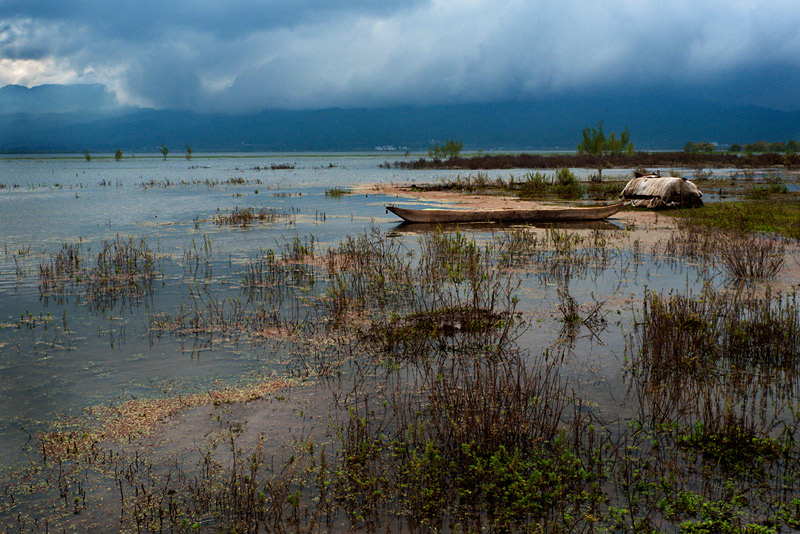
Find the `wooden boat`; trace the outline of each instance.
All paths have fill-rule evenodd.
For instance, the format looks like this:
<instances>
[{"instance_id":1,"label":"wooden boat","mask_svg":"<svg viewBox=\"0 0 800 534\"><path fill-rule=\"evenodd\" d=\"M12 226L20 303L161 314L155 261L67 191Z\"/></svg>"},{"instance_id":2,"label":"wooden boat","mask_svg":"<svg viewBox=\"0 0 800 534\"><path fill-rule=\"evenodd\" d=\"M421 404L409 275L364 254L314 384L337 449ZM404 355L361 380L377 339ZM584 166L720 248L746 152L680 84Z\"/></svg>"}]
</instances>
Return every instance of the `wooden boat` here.
<instances>
[{"instance_id":1,"label":"wooden boat","mask_svg":"<svg viewBox=\"0 0 800 534\"><path fill-rule=\"evenodd\" d=\"M497 209L410 209L390 205L385 208L409 223L464 223L487 222L547 222L570 221L587 221L600 220L611 216L620 211L625 204L621 202L612 205L583 207L545 207L530 209L517 209L513 208Z\"/></svg>"}]
</instances>

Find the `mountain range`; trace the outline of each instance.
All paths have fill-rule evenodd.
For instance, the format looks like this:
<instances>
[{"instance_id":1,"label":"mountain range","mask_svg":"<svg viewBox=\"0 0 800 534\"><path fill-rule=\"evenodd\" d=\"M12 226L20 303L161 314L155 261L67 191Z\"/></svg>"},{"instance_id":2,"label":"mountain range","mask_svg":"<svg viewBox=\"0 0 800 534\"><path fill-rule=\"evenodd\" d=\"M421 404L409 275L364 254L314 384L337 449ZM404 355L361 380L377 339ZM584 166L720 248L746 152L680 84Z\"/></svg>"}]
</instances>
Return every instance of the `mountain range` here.
<instances>
[{"instance_id":1,"label":"mountain range","mask_svg":"<svg viewBox=\"0 0 800 534\"><path fill-rule=\"evenodd\" d=\"M800 139L800 112L681 99L671 95L631 94L622 97L606 95L573 95L521 102L483 103L420 107L411 106L370 109L266 110L243 114L227 114L180 110L160 110L116 105L113 94L101 85L51 85L28 88L10 85L0 88L0 153L115 152L156 152L161 145L180 152L189 144L195 152L236 151L359 151L391 146L425 151L432 144L454 139L462 142L465 150L573 150L581 138L581 130L602 121L606 133L627 128L637 149L652 150L680 149L688 142L743 143Z\"/></svg>"}]
</instances>

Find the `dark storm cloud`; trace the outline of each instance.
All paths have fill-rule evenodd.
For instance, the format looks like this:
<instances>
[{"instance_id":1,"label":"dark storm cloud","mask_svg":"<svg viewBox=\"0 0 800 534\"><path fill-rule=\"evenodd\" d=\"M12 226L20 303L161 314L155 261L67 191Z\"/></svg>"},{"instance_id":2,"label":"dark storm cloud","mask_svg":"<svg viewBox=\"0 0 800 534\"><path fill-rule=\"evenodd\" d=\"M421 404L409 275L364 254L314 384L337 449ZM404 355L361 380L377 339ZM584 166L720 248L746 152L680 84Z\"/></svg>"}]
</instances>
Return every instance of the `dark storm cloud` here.
<instances>
[{"instance_id":1,"label":"dark storm cloud","mask_svg":"<svg viewBox=\"0 0 800 534\"><path fill-rule=\"evenodd\" d=\"M0 12L5 19L30 19L45 22L64 22L91 27L97 36L111 36L137 42L163 38L174 29L186 29L226 39L253 32L323 21L347 12L382 15L419 2L415 0L388 2L377 0L138 0L90 0L74 2L65 2L58 0L5 0L0 3Z\"/></svg>"},{"instance_id":2,"label":"dark storm cloud","mask_svg":"<svg viewBox=\"0 0 800 534\"><path fill-rule=\"evenodd\" d=\"M698 3L692 1L610 0L601 4L572 0L555 3L542 1L446 0L387 2L380 0L276 1L239 0L230 2L175 0L118 1L92 0L77 3L37 0L0 0L0 77L9 72L24 82L25 66L11 60L48 60L50 80L62 69L66 80L106 83L124 100L153 106L244 111L268 107L368 106L492 101L533 98L565 92L648 91L677 90L688 96L800 109L800 2L781 1L764 4L751 1Z\"/></svg>"}]
</instances>

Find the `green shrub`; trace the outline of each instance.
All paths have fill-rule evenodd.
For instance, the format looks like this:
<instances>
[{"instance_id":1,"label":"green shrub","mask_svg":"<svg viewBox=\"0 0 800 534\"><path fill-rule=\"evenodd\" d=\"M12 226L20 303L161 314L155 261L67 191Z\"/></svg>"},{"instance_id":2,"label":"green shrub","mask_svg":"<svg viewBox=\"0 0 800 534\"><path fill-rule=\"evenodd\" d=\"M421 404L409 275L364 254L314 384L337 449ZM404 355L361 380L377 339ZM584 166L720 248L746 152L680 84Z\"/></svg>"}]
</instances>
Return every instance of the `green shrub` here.
<instances>
[{"instance_id":1,"label":"green shrub","mask_svg":"<svg viewBox=\"0 0 800 534\"><path fill-rule=\"evenodd\" d=\"M585 193L585 187L580 184L574 174L567 168L562 168L558 169L555 175L555 182L553 188L555 193L559 198L571 200L582 198Z\"/></svg>"}]
</instances>

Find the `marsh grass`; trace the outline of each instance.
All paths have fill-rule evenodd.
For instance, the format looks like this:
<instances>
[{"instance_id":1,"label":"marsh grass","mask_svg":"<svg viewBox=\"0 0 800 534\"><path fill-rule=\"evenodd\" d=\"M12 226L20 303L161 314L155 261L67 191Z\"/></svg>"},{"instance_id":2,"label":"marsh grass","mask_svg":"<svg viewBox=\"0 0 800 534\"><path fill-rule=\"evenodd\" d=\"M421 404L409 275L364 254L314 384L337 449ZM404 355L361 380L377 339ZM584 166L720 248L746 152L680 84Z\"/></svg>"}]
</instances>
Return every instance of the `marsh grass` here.
<instances>
[{"instance_id":1,"label":"marsh grass","mask_svg":"<svg viewBox=\"0 0 800 534\"><path fill-rule=\"evenodd\" d=\"M506 232L495 233L492 237L492 250L494 250L497 258L498 264L501 268L509 268L522 266L532 259L535 255L543 246L538 236L536 231L528 228L513 228Z\"/></svg>"},{"instance_id":2,"label":"marsh grass","mask_svg":"<svg viewBox=\"0 0 800 534\"><path fill-rule=\"evenodd\" d=\"M470 174L466 176L457 175L456 179L451 179L444 182L447 189L473 193L475 192L506 189L506 185L501 178L490 179L487 172L479 172L474 175Z\"/></svg>"},{"instance_id":3,"label":"marsh grass","mask_svg":"<svg viewBox=\"0 0 800 534\"><path fill-rule=\"evenodd\" d=\"M609 180L600 182L590 180L587 186L587 196L592 199L597 200L605 200L610 199L617 200L627 182L615 180Z\"/></svg>"},{"instance_id":4,"label":"marsh grass","mask_svg":"<svg viewBox=\"0 0 800 534\"><path fill-rule=\"evenodd\" d=\"M669 216L683 219L692 224L731 230L769 234L775 234L800 240L800 205L796 202L775 202L753 201L751 202L730 202L708 203L700 209L692 210L677 210L669 212Z\"/></svg>"},{"instance_id":5,"label":"marsh grass","mask_svg":"<svg viewBox=\"0 0 800 534\"><path fill-rule=\"evenodd\" d=\"M566 168L559 168L554 175L550 176L545 175L539 172L527 173L518 186L518 193L521 198L542 199L552 196L563 199L570 200L574 200L582 198L586 193L586 187L580 183L572 172ZM596 193L599 187L595 187Z\"/></svg>"},{"instance_id":6,"label":"marsh grass","mask_svg":"<svg viewBox=\"0 0 800 534\"><path fill-rule=\"evenodd\" d=\"M338 199L353 193L350 190L341 188L329 188L325 190L325 197L329 198Z\"/></svg>"},{"instance_id":7,"label":"marsh grass","mask_svg":"<svg viewBox=\"0 0 800 534\"><path fill-rule=\"evenodd\" d=\"M125 304L137 304L143 297L153 292L153 280L161 276L162 272L160 264L161 259L147 244L145 239L124 238L118 235L114 240L104 240L92 266L86 257L81 244L63 244L61 250L51 257L50 262L42 262L39 266L39 294L45 299L55 296L62 300L70 288L80 289L82 294L92 306L101 309L107 309L121 301Z\"/></svg>"},{"instance_id":8,"label":"marsh grass","mask_svg":"<svg viewBox=\"0 0 800 534\"><path fill-rule=\"evenodd\" d=\"M738 232L728 232L718 238L719 254L731 277L738 280L768 280L774 278L781 269L785 262L785 245L776 239Z\"/></svg>"},{"instance_id":9,"label":"marsh grass","mask_svg":"<svg viewBox=\"0 0 800 534\"><path fill-rule=\"evenodd\" d=\"M138 184L145 190L156 188L163 188L197 186L203 186L211 188L227 185L259 185L264 183L261 179L246 179L242 177L230 177L223 180L201 179L182 180L176 181L166 178L158 180L152 179Z\"/></svg>"},{"instance_id":10,"label":"marsh grass","mask_svg":"<svg viewBox=\"0 0 800 534\"><path fill-rule=\"evenodd\" d=\"M561 167L556 171L554 184L554 193L560 198L573 200L582 198L586 191L585 186L581 185L573 173L569 169Z\"/></svg>"},{"instance_id":11,"label":"marsh grass","mask_svg":"<svg viewBox=\"0 0 800 534\"><path fill-rule=\"evenodd\" d=\"M96 265L85 273L85 281L82 282L85 287L87 298L99 307L111 306L119 299L128 302L136 302L142 297L153 292L153 280L162 275L157 263L158 259L155 252L147 246L145 239L135 240L131 236L127 240L118 236L112 241L104 241L97 257Z\"/></svg>"},{"instance_id":12,"label":"marsh grass","mask_svg":"<svg viewBox=\"0 0 800 534\"><path fill-rule=\"evenodd\" d=\"M45 297L56 294L63 294L68 282L72 282L79 276L82 271L82 266L85 262L83 257L82 246L80 243L75 244L63 243L61 249L51 258L49 263L43 263L39 265L39 283L40 295Z\"/></svg>"},{"instance_id":13,"label":"marsh grass","mask_svg":"<svg viewBox=\"0 0 800 534\"><path fill-rule=\"evenodd\" d=\"M653 249L653 254L664 254L676 261L680 262L687 258L698 260L707 267L723 266L730 279L738 282L771 280L779 273L785 264L786 254L786 244L782 239L752 232L739 228L724 229L681 220L678 232L674 232L669 238L656 244Z\"/></svg>"},{"instance_id":14,"label":"marsh grass","mask_svg":"<svg viewBox=\"0 0 800 534\"><path fill-rule=\"evenodd\" d=\"M630 380L638 407L634 436L641 471L638 480L631 471L623 479L628 492L635 481L638 506L654 506L646 519L651 524L665 520L680 525L681 531L757 531L762 526L796 522L793 507L800 495L788 481L797 479L800 450L796 437L800 428L796 395L800 365L799 319L795 295L774 295L768 289L760 295L750 288L724 293L707 286L699 296L676 294L664 296L652 292L645 295L643 315L630 346ZM657 471L668 468L667 478ZM661 495L651 502L648 495Z\"/></svg>"},{"instance_id":15,"label":"marsh grass","mask_svg":"<svg viewBox=\"0 0 800 534\"><path fill-rule=\"evenodd\" d=\"M560 229L517 228L477 240L473 233L439 230L409 244L372 228L324 250L314 236L289 237L235 267L222 288L198 277L198 267L211 264L211 243L190 247L183 260L190 301L172 313L151 313L150 327L159 334L252 348L267 338L289 338L287 373L308 379L332 397L322 416L293 416L287 436L269 436L254 424L212 422L214 439L196 441L190 461L157 464L133 443L108 443L91 429L64 428L43 446L46 467L32 467L24 481L0 494L0 509L13 511L25 491L52 495L52 529L77 526L91 511L129 531L425 531L562 532L744 531L800 524L798 473L800 405L796 402L800 329L795 295L757 294L749 287L731 293L708 287L699 295L645 293L636 325L626 344L625 378L634 400L615 398L610 409L584 400L584 384L571 381L568 365L583 365L583 355L554 342L548 352L518 346L532 315L518 311L521 280L532 272L526 287L556 292L558 300L550 311L554 321L577 328L606 326L606 304L593 298L582 305L569 292L569 280L603 272L609 265L644 264L640 245L629 241L622 252L606 232L581 233ZM713 232L685 245L678 238L664 245L674 257L722 261ZM124 421L150 428L142 416L174 413L146 400L123 404L103 432ZM113 271L117 256L140 259L119 262L119 272L148 272L136 252L143 244L121 240L119 254L112 243L103 270ZM68 278L88 271L78 251L66 251L43 266ZM19 513L14 531L39 529ZM307 424L323 431L320 442L305 435ZM632 419L625 404L617 414L614 403L634 402ZM217 416L238 411L223 405Z\"/></svg>"},{"instance_id":16,"label":"marsh grass","mask_svg":"<svg viewBox=\"0 0 800 534\"><path fill-rule=\"evenodd\" d=\"M532 173L527 173L523 176L523 180L520 185L520 197L534 199L545 199L553 183L553 179L537 171Z\"/></svg>"},{"instance_id":17,"label":"marsh grass","mask_svg":"<svg viewBox=\"0 0 800 534\"><path fill-rule=\"evenodd\" d=\"M784 195L788 193L788 189L785 184L777 183L773 183L762 186L754 186L745 190L744 194L745 198L752 200L764 200L774 195Z\"/></svg>"},{"instance_id":18,"label":"marsh grass","mask_svg":"<svg viewBox=\"0 0 800 534\"><path fill-rule=\"evenodd\" d=\"M721 363L746 367L793 368L800 366L800 319L795 294L773 296L769 290L761 298L746 290L730 294L718 292L707 286L700 296L695 297L678 294L666 297L651 291L645 296L640 334L643 361L654 373L691 372L708 373Z\"/></svg>"},{"instance_id":19,"label":"marsh grass","mask_svg":"<svg viewBox=\"0 0 800 534\"><path fill-rule=\"evenodd\" d=\"M485 171L465 176L458 175L455 179L448 179L439 185L427 186L423 189L434 190L449 190L470 193L482 192L487 193L510 193L525 199L538 199L557 198L565 200L575 200L583 198L587 194L587 189L568 168L561 167L551 176L538 171L525 173L520 179L511 174L507 181L499 176L492 178ZM604 198L622 187L618 183L610 183L595 184L589 194L594 198Z\"/></svg>"},{"instance_id":20,"label":"marsh grass","mask_svg":"<svg viewBox=\"0 0 800 534\"><path fill-rule=\"evenodd\" d=\"M214 218L214 222L219 226L228 225L236 226L244 228L259 223L273 223L280 220L289 220L292 215L273 208L241 208L235 207L233 211L229 213L217 213Z\"/></svg>"},{"instance_id":21,"label":"marsh grass","mask_svg":"<svg viewBox=\"0 0 800 534\"><path fill-rule=\"evenodd\" d=\"M280 246L281 257L286 261L293 262L301 262L309 258L313 258L315 254L315 244L316 240L313 235L301 237L296 235L289 239L284 238L284 242Z\"/></svg>"},{"instance_id":22,"label":"marsh grass","mask_svg":"<svg viewBox=\"0 0 800 534\"><path fill-rule=\"evenodd\" d=\"M607 311L604 310L605 302L596 300L592 294L592 301L580 306L570 293L568 287L560 287L557 289L558 301L557 308L560 314L560 319L562 323L561 336L568 340L575 340L582 326L586 328L591 336L599 340L597 333L605 327L607 323L606 319Z\"/></svg>"},{"instance_id":23,"label":"marsh grass","mask_svg":"<svg viewBox=\"0 0 800 534\"><path fill-rule=\"evenodd\" d=\"M342 444L336 492L350 518L377 527L386 516L402 517L407 528L441 529L454 522L466 529L517 529L525 525L571 524L570 515L593 510L597 486L591 483L601 478L599 463L586 462L575 453L563 429L569 399L546 354L532 360L519 353L512 345L506 344L490 356L454 350L430 359L415 361L416 377L410 386L393 390L381 409L365 403L349 406L349 418L337 433ZM576 424L577 433L588 437L588 428Z\"/></svg>"}]
</instances>

